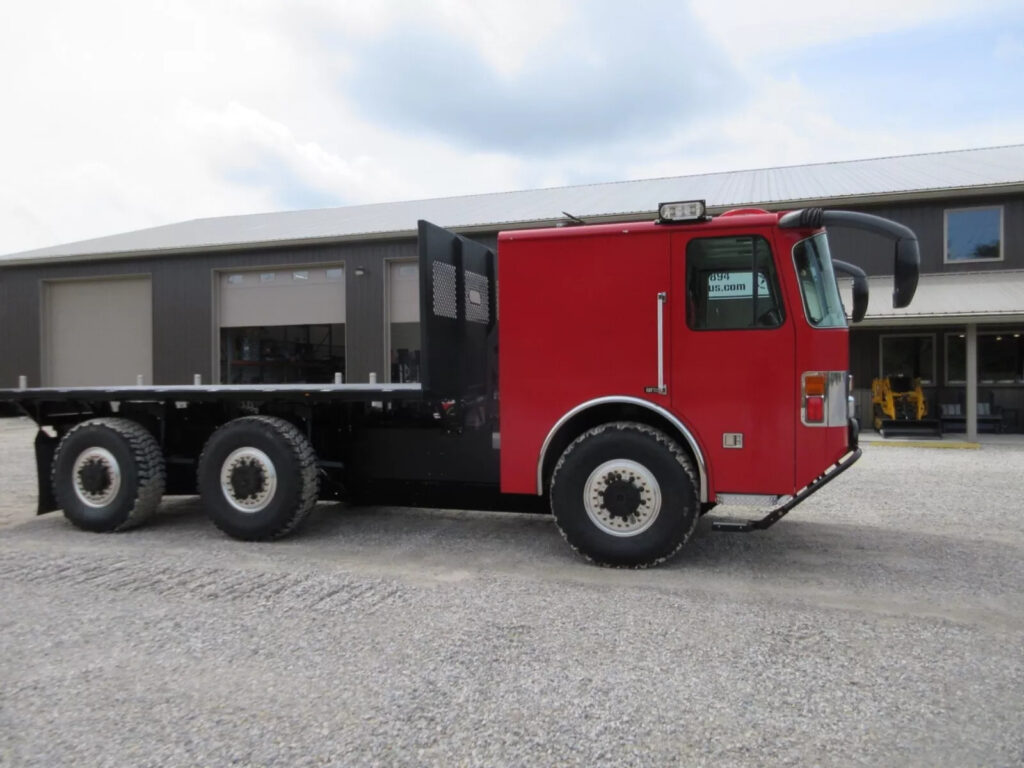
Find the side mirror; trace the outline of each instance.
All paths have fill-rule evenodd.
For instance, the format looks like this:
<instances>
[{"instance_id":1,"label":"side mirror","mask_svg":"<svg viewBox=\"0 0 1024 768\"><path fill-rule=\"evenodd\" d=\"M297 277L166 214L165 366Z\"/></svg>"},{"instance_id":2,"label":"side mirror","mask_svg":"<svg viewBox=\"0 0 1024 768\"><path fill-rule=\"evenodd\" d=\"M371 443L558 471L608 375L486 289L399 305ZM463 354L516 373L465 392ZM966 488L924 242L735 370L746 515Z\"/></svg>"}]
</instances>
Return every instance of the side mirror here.
<instances>
[{"instance_id":1,"label":"side mirror","mask_svg":"<svg viewBox=\"0 0 1024 768\"><path fill-rule=\"evenodd\" d=\"M913 231L904 225L870 214L859 212L828 210L824 211L818 207L788 212L779 218L779 227L786 228L849 227L874 233L895 240L893 308L904 308L911 303L917 288L920 259L918 241Z\"/></svg>"},{"instance_id":2,"label":"side mirror","mask_svg":"<svg viewBox=\"0 0 1024 768\"><path fill-rule=\"evenodd\" d=\"M869 287L866 273L858 266L843 261L832 259L834 269L853 277L852 296L853 294L852 323L858 323L865 317L869 300ZM913 277L916 284L916 270ZM897 291L900 284L897 278Z\"/></svg>"},{"instance_id":3,"label":"side mirror","mask_svg":"<svg viewBox=\"0 0 1024 768\"><path fill-rule=\"evenodd\" d=\"M918 241L914 238L898 238L896 242L894 264L893 308L903 308L910 304L915 294L918 282L920 259Z\"/></svg>"}]
</instances>

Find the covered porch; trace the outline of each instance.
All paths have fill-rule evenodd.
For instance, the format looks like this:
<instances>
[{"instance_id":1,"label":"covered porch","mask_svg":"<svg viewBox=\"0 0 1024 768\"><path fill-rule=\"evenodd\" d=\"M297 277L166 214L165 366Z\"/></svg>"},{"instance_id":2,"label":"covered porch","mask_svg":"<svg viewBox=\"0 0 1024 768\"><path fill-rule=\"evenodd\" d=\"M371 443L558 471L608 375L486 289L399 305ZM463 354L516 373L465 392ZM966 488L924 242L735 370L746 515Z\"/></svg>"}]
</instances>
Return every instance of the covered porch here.
<instances>
[{"instance_id":1,"label":"covered porch","mask_svg":"<svg viewBox=\"0 0 1024 768\"><path fill-rule=\"evenodd\" d=\"M861 423L869 428L872 414L871 380L886 376L907 376L920 381L930 418L941 420L943 431L963 434L967 440L976 440L979 433L1024 433L1024 270L922 274L915 299L907 309L892 309L890 298L893 283L890 276L869 277L870 301L865 321L851 327L851 369L854 375L854 394ZM850 285L840 280L845 302L850 306Z\"/></svg>"}]
</instances>

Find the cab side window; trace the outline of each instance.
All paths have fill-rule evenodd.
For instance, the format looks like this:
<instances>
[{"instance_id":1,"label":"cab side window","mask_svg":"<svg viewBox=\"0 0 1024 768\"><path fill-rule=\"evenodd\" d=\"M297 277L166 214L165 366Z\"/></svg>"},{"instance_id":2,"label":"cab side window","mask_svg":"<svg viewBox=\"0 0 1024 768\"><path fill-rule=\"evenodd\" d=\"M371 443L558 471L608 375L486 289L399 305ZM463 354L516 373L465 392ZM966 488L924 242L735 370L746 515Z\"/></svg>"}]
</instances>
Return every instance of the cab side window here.
<instances>
[{"instance_id":1,"label":"cab side window","mask_svg":"<svg viewBox=\"0 0 1024 768\"><path fill-rule=\"evenodd\" d=\"M686 253L687 305L687 321L690 328L697 330L769 329L781 326L784 320L784 310L770 248L766 239L757 236L694 239L688 243Z\"/></svg>"}]
</instances>

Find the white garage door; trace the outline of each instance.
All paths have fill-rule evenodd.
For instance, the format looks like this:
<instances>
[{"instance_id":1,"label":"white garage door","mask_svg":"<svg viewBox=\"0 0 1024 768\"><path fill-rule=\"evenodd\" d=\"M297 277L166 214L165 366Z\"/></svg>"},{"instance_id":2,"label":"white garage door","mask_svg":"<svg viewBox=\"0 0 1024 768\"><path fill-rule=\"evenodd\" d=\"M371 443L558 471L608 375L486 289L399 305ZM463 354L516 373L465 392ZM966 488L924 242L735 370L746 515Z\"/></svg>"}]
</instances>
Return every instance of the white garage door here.
<instances>
[{"instance_id":1,"label":"white garage door","mask_svg":"<svg viewBox=\"0 0 1024 768\"><path fill-rule=\"evenodd\" d=\"M153 383L152 332L152 297L151 280L147 277L44 282L43 379L45 386L79 386L134 385L141 373L146 384Z\"/></svg>"},{"instance_id":2,"label":"white garage door","mask_svg":"<svg viewBox=\"0 0 1024 768\"><path fill-rule=\"evenodd\" d=\"M259 271L222 273L220 277L220 327L283 326L345 323L345 279L343 267L282 269Z\"/></svg>"}]
</instances>

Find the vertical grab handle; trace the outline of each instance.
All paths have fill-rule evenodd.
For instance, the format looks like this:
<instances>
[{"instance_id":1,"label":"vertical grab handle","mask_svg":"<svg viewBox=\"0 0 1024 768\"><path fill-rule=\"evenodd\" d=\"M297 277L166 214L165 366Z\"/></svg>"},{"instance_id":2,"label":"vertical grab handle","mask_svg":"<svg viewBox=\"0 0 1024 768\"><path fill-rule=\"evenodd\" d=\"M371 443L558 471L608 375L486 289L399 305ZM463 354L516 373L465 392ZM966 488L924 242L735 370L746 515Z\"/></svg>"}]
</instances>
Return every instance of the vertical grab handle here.
<instances>
[{"instance_id":1,"label":"vertical grab handle","mask_svg":"<svg viewBox=\"0 0 1024 768\"><path fill-rule=\"evenodd\" d=\"M659 292L657 295L657 353L658 383L656 387L645 387L645 393L666 395L668 390L665 385L664 370L664 311L667 300L667 292Z\"/></svg>"}]
</instances>

